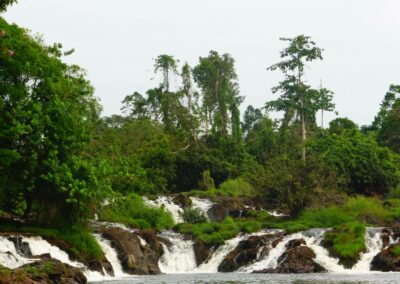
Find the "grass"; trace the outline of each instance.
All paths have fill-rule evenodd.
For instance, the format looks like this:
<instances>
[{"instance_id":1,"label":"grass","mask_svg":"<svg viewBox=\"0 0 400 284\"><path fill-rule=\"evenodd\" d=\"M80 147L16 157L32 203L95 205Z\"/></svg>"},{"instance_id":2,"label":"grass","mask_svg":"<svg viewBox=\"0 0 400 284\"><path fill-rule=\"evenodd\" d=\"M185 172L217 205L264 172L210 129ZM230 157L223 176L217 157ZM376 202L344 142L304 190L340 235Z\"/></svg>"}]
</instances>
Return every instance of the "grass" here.
<instances>
[{"instance_id":1,"label":"grass","mask_svg":"<svg viewBox=\"0 0 400 284\"><path fill-rule=\"evenodd\" d=\"M392 253L396 256L400 256L400 245L396 245L392 250Z\"/></svg>"},{"instance_id":2,"label":"grass","mask_svg":"<svg viewBox=\"0 0 400 284\"><path fill-rule=\"evenodd\" d=\"M118 222L134 228L144 229L147 228L156 228L160 230L163 229L172 228L174 224L171 214L163 208L156 208L148 206L144 203L142 198L136 194L131 194L126 197L122 197L114 198L114 201L110 204L104 207L99 214L99 219L103 221Z\"/></svg>"},{"instance_id":3,"label":"grass","mask_svg":"<svg viewBox=\"0 0 400 284\"><path fill-rule=\"evenodd\" d=\"M358 261L360 257L360 253L366 251L365 240L365 225L361 223L355 222L351 222L334 227L332 231L326 233L324 242L330 253L335 256L339 258L339 263L343 265L348 268L350 268Z\"/></svg>"},{"instance_id":4,"label":"grass","mask_svg":"<svg viewBox=\"0 0 400 284\"><path fill-rule=\"evenodd\" d=\"M210 198L219 196L232 197L255 197L255 191L252 185L248 183L248 182L241 178L236 179L229 179L224 182L220 185L218 189L212 188L204 191L200 190L192 190L190 193L191 195L201 197L208 197Z\"/></svg>"},{"instance_id":5,"label":"grass","mask_svg":"<svg viewBox=\"0 0 400 284\"><path fill-rule=\"evenodd\" d=\"M92 233L82 226L77 226L67 229L59 230L39 227L23 226L8 223L0 224L0 231L5 232L14 232L29 233L41 236L46 239L51 239L65 241L68 245L65 250L72 258L82 262L86 262L94 260L101 260L104 258L104 254L101 248L92 234Z\"/></svg>"}]
</instances>

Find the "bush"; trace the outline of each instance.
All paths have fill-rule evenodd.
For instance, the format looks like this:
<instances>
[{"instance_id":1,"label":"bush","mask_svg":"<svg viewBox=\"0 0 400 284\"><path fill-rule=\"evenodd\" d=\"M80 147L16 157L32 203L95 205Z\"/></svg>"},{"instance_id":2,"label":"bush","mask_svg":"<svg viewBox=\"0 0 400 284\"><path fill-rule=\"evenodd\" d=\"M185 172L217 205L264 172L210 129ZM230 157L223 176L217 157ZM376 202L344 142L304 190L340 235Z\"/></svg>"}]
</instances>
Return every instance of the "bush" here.
<instances>
[{"instance_id":1,"label":"bush","mask_svg":"<svg viewBox=\"0 0 400 284\"><path fill-rule=\"evenodd\" d=\"M349 214L343 211L343 209L336 207L330 207L326 208L311 209L307 210L300 216L299 220L311 223L315 226L312 227L328 228L354 220Z\"/></svg>"},{"instance_id":2,"label":"bush","mask_svg":"<svg viewBox=\"0 0 400 284\"><path fill-rule=\"evenodd\" d=\"M386 212L382 205L381 201L375 198L369 198L362 196L358 196L356 197L352 197L348 198L344 206L344 210L349 214L353 215L357 220L365 222L371 224L382 224L385 220Z\"/></svg>"},{"instance_id":3,"label":"bush","mask_svg":"<svg viewBox=\"0 0 400 284\"><path fill-rule=\"evenodd\" d=\"M237 178L239 179L229 179L222 183L217 191L220 192L221 195L233 197L252 197L255 195L254 188L246 181L241 178Z\"/></svg>"},{"instance_id":4,"label":"bush","mask_svg":"<svg viewBox=\"0 0 400 284\"><path fill-rule=\"evenodd\" d=\"M365 239L365 227L363 224L355 222L351 222L334 227L332 231L326 233L324 241L330 253L339 258L339 263L343 265L347 268L352 267L360 258L360 254L366 250Z\"/></svg>"},{"instance_id":5,"label":"bush","mask_svg":"<svg viewBox=\"0 0 400 284\"><path fill-rule=\"evenodd\" d=\"M163 208L156 208L148 206L144 203L142 198L138 195L133 193L125 197L115 197L112 202L101 210L99 214L99 219L103 221L119 222L132 227L141 229L150 228L164 229L173 227L174 223L171 214Z\"/></svg>"},{"instance_id":6,"label":"bush","mask_svg":"<svg viewBox=\"0 0 400 284\"><path fill-rule=\"evenodd\" d=\"M183 212L181 215L185 223L195 224L208 222L207 221L207 219L204 215L204 211L203 213L200 209L189 207L190 208L185 208Z\"/></svg>"}]
</instances>

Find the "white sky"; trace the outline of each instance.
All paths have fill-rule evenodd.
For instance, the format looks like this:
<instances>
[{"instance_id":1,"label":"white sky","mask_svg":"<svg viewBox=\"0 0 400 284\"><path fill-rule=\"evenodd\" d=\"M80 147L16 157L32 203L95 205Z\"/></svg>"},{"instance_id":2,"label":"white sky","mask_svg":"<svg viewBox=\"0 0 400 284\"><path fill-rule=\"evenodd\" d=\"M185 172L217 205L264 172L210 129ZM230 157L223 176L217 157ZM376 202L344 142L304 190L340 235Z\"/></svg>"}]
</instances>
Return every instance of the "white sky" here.
<instances>
[{"instance_id":1,"label":"white sky","mask_svg":"<svg viewBox=\"0 0 400 284\"><path fill-rule=\"evenodd\" d=\"M66 49L75 48L76 52L65 59L71 63L76 63L88 71L88 75L104 108L104 115L120 113L121 102L124 97L134 91L142 92L155 86L152 58L164 53L173 55L182 62L188 61L192 66L196 64L199 56L206 56L211 49L223 53L228 52L235 58L241 93L246 97L242 110L249 104L260 107L268 100L276 98L270 90L281 78L278 72L267 71L266 67L279 61L279 52L285 45L277 39L302 34L310 35L318 46L325 49L322 63L312 63L308 72L309 83L318 86L321 78L325 87L335 92L334 101L340 116L346 116L361 125L370 123L378 110L380 102L391 83L400 84L400 0L394 0L111 0L19 0L18 4L11 7L5 15L5 19L43 35L46 43L61 42Z\"/></svg>"}]
</instances>

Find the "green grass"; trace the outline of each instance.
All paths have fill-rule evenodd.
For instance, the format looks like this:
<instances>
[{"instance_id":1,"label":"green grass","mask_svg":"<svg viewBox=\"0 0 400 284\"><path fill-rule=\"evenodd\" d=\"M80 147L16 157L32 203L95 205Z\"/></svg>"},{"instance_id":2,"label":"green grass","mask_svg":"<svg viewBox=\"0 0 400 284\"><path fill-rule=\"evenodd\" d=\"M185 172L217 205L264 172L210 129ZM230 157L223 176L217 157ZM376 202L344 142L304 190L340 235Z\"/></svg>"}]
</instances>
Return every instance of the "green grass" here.
<instances>
[{"instance_id":1,"label":"green grass","mask_svg":"<svg viewBox=\"0 0 400 284\"><path fill-rule=\"evenodd\" d=\"M256 193L252 185L248 183L248 182L241 178L235 179L229 179L224 182L220 185L218 189L212 188L205 190L191 190L190 195L201 197L205 197L212 198L217 196L232 197L254 197Z\"/></svg>"},{"instance_id":2,"label":"green grass","mask_svg":"<svg viewBox=\"0 0 400 284\"><path fill-rule=\"evenodd\" d=\"M72 227L68 229L59 230L46 228L25 226L19 226L15 224L10 224L4 223L0 225L0 231L5 232L13 232L30 233L41 236L46 239L52 239L64 241L69 245L66 251L71 257L80 261L85 262L93 260L101 260L104 258L104 254L101 248L94 237L90 231L83 227L79 226Z\"/></svg>"},{"instance_id":3,"label":"green grass","mask_svg":"<svg viewBox=\"0 0 400 284\"><path fill-rule=\"evenodd\" d=\"M334 227L332 231L326 233L324 242L325 242L327 246L330 253L339 258L339 263L344 265L346 267L351 267L358 261L360 257L360 253L366 251L365 240L365 225L361 223L355 222L351 222Z\"/></svg>"},{"instance_id":4,"label":"green grass","mask_svg":"<svg viewBox=\"0 0 400 284\"><path fill-rule=\"evenodd\" d=\"M120 197L114 198L114 201L110 204L104 207L99 213L99 220L122 223L131 227L140 229L151 228L164 229L173 227L174 223L171 214L163 208L156 208L148 206L144 203L142 198L136 194L131 194L125 197Z\"/></svg>"},{"instance_id":5,"label":"green grass","mask_svg":"<svg viewBox=\"0 0 400 284\"><path fill-rule=\"evenodd\" d=\"M400 256L400 245L396 245L393 249L392 251L395 256Z\"/></svg>"}]
</instances>

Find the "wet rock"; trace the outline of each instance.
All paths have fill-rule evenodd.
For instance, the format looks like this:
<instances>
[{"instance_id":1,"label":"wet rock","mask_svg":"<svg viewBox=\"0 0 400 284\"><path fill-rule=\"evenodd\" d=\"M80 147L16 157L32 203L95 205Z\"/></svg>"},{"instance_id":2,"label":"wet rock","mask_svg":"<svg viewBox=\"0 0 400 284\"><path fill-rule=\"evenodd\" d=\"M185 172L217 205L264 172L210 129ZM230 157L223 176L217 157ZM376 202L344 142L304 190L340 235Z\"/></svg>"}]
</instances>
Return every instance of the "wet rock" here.
<instances>
[{"instance_id":1,"label":"wet rock","mask_svg":"<svg viewBox=\"0 0 400 284\"><path fill-rule=\"evenodd\" d=\"M205 244L203 241L199 240L195 240L193 247L197 266L198 266L207 260L210 256L212 252L212 247Z\"/></svg>"},{"instance_id":2,"label":"wet rock","mask_svg":"<svg viewBox=\"0 0 400 284\"><path fill-rule=\"evenodd\" d=\"M71 252L71 247L69 243L63 240L58 239L50 237L44 237L46 236L42 237L51 244L58 247L69 255L70 259L79 261L86 265L90 270L100 272L98 273L104 274L104 270L106 271L108 275L114 275L114 272L112 266L109 262L104 256L104 258L100 260L94 259L76 259L76 255L72 253Z\"/></svg>"},{"instance_id":3,"label":"wet rock","mask_svg":"<svg viewBox=\"0 0 400 284\"><path fill-rule=\"evenodd\" d=\"M140 275L157 274L161 274L158 264L158 258L157 253L152 250L149 246L143 246L135 233L119 228L113 227L108 228L103 228L102 234L106 238L110 240L113 247L115 247L118 252L118 256L124 269L127 273Z\"/></svg>"},{"instance_id":4,"label":"wet rock","mask_svg":"<svg viewBox=\"0 0 400 284\"><path fill-rule=\"evenodd\" d=\"M163 242L167 244L165 245L170 245L166 240L157 236L158 232L156 230L152 229L145 229L138 232L138 235L142 237L147 243L151 249L152 251L156 252L157 255L160 256L163 254L163 248L161 243Z\"/></svg>"},{"instance_id":5,"label":"wet rock","mask_svg":"<svg viewBox=\"0 0 400 284\"><path fill-rule=\"evenodd\" d=\"M384 249L373 258L370 269L373 271L380 271L384 272L395 271L400 271L400 254L396 254L394 250L397 245L392 245Z\"/></svg>"},{"instance_id":6,"label":"wet rock","mask_svg":"<svg viewBox=\"0 0 400 284\"><path fill-rule=\"evenodd\" d=\"M14 270L11 270L0 266L0 283L5 284L13 283L28 284L46 283L61 284L83 284L87 283L87 280L81 269L63 263L54 259L50 259L46 260L42 260L24 265Z\"/></svg>"},{"instance_id":7,"label":"wet rock","mask_svg":"<svg viewBox=\"0 0 400 284\"><path fill-rule=\"evenodd\" d=\"M21 255L25 256L26 257L31 257L32 255L32 253L29 246L29 243L25 242L22 241L22 237L20 236L11 236L7 239L12 242L13 242L17 252Z\"/></svg>"},{"instance_id":8,"label":"wet rock","mask_svg":"<svg viewBox=\"0 0 400 284\"><path fill-rule=\"evenodd\" d=\"M384 228L385 229L382 229L381 233L382 247L385 248L390 244L390 241L391 233L388 229Z\"/></svg>"},{"instance_id":9,"label":"wet rock","mask_svg":"<svg viewBox=\"0 0 400 284\"><path fill-rule=\"evenodd\" d=\"M393 235L394 238L396 239L400 237L400 222L396 223L391 227L391 228Z\"/></svg>"},{"instance_id":10,"label":"wet rock","mask_svg":"<svg viewBox=\"0 0 400 284\"><path fill-rule=\"evenodd\" d=\"M228 212L226 207L221 204L214 204L208 211L207 213L210 220L211 221L217 222L221 222L228 216Z\"/></svg>"},{"instance_id":11,"label":"wet rock","mask_svg":"<svg viewBox=\"0 0 400 284\"><path fill-rule=\"evenodd\" d=\"M192 205L192 201L190 197L184 194L181 193L176 196L176 197L172 199L173 202L183 208L190 207Z\"/></svg>"},{"instance_id":12,"label":"wet rock","mask_svg":"<svg viewBox=\"0 0 400 284\"><path fill-rule=\"evenodd\" d=\"M266 235L256 236L251 236L243 241L239 242L238 246L226 256L219 266L218 269L219 272L232 272L237 270L242 267L250 264L256 260L259 255L262 257L268 255L269 251L269 245L281 235L267 234Z\"/></svg>"},{"instance_id":13,"label":"wet rock","mask_svg":"<svg viewBox=\"0 0 400 284\"><path fill-rule=\"evenodd\" d=\"M314 261L316 255L309 247L302 245L296 247L288 249L278 258L279 265L274 269L267 269L259 271L255 271L254 273L315 273L326 272L326 269Z\"/></svg>"},{"instance_id":14,"label":"wet rock","mask_svg":"<svg viewBox=\"0 0 400 284\"><path fill-rule=\"evenodd\" d=\"M302 245L306 245L306 243L304 239L302 238L300 239L296 239L288 241L287 245L286 243L286 248L289 249L291 249Z\"/></svg>"}]
</instances>

